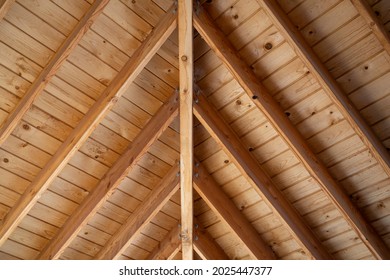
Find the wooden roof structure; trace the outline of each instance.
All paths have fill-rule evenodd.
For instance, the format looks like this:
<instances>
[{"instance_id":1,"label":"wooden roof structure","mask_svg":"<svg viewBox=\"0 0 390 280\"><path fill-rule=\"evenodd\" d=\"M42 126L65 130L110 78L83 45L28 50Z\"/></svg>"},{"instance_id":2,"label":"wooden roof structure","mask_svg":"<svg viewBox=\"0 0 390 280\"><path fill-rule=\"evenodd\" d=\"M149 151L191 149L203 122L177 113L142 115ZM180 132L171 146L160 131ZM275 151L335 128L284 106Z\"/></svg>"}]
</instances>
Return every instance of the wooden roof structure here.
<instances>
[{"instance_id":1,"label":"wooden roof structure","mask_svg":"<svg viewBox=\"0 0 390 280\"><path fill-rule=\"evenodd\" d=\"M390 1L384 0L178 0L0 0L0 259L337 259L390 259Z\"/></svg>"}]
</instances>

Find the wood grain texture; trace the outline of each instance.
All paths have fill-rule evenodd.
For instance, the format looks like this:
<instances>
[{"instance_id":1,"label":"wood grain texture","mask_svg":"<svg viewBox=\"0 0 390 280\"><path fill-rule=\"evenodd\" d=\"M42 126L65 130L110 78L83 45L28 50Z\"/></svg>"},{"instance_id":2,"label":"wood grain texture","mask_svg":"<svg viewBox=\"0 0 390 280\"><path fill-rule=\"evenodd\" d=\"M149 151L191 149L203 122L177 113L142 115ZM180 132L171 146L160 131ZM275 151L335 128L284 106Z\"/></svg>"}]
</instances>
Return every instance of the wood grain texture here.
<instances>
[{"instance_id":1,"label":"wood grain texture","mask_svg":"<svg viewBox=\"0 0 390 280\"><path fill-rule=\"evenodd\" d=\"M195 218L194 223L194 249L197 254L204 260L225 260L229 259L225 252L223 250L216 242L203 226Z\"/></svg>"},{"instance_id":2,"label":"wood grain texture","mask_svg":"<svg viewBox=\"0 0 390 280\"><path fill-rule=\"evenodd\" d=\"M355 7L358 11L360 15L364 18L367 23L367 24L372 31L378 39L382 45L385 50L390 54L390 38L389 34L386 30L385 27L374 13L374 12L367 2L363 0L350 0L351 2Z\"/></svg>"},{"instance_id":3,"label":"wood grain texture","mask_svg":"<svg viewBox=\"0 0 390 280\"><path fill-rule=\"evenodd\" d=\"M314 258L319 259L331 259L331 256L322 245L295 209L291 205L266 173L243 145L238 137L228 125L210 105L204 96L198 95L199 102L194 105L194 113L197 118L208 131L218 144L221 146L243 175L255 188L259 195L269 202L269 204L280 216L291 231L291 233Z\"/></svg>"},{"instance_id":4,"label":"wood grain texture","mask_svg":"<svg viewBox=\"0 0 390 280\"><path fill-rule=\"evenodd\" d=\"M161 183L156 187L152 191L136 210L132 214L115 234L110 239L107 243L98 253L95 257L95 259L104 259L109 260L118 258L137 236L162 208L176 191L179 189L179 178L177 175L179 171L179 166L174 166L164 177Z\"/></svg>"},{"instance_id":5,"label":"wood grain texture","mask_svg":"<svg viewBox=\"0 0 390 280\"><path fill-rule=\"evenodd\" d=\"M180 161L181 183L181 223L182 251L184 260L193 260L193 167L193 114L192 110L193 96L193 36L192 13L192 1L184 0L178 0L178 25L179 47L180 92Z\"/></svg>"},{"instance_id":6,"label":"wood grain texture","mask_svg":"<svg viewBox=\"0 0 390 280\"><path fill-rule=\"evenodd\" d=\"M57 234L41 253L39 259L51 259L58 258L66 247L67 247L80 230L112 194L124 178L137 163L143 155L147 152L150 147L169 125L178 113L178 97L175 93L158 111L141 131L123 154L118 159L108 171L95 188L86 198Z\"/></svg>"},{"instance_id":7,"label":"wood grain texture","mask_svg":"<svg viewBox=\"0 0 390 280\"><path fill-rule=\"evenodd\" d=\"M376 256L385 259L390 258L390 251L384 242L348 197L340 186L332 177L324 165L319 161L302 136L294 126L287 118L279 104L273 98L258 80L250 68L241 60L236 51L218 28L216 28L204 10L200 12L194 15L194 24L196 28L210 46L240 84L248 95L252 98L254 103L267 117L278 132L286 141L294 151L296 155L305 165L308 170L321 184L324 190L346 219L354 229L362 240L372 251Z\"/></svg>"},{"instance_id":8,"label":"wood grain texture","mask_svg":"<svg viewBox=\"0 0 390 280\"><path fill-rule=\"evenodd\" d=\"M337 104L338 108L342 113L362 140L370 149L375 156L376 160L381 164L387 174L390 176L390 155L373 131L363 118L350 100L311 48L300 33L293 25L275 1L258 0L263 6L267 13L273 21L276 26L283 32L287 40L317 79L333 102ZM383 44L390 49L390 40ZM359 7L361 7L363 1L357 1L353 0L352 2L361 3ZM352 51L350 47L350 52Z\"/></svg>"},{"instance_id":9,"label":"wood grain texture","mask_svg":"<svg viewBox=\"0 0 390 280\"><path fill-rule=\"evenodd\" d=\"M180 227L178 223L167 235L159 244L149 255L147 259L150 260L172 260L180 250L181 248Z\"/></svg>"},{"instance_id":10,"label":"wood grain texture","mask_svg":"<svg viewBox=\"0 0 390 280\"><path fill-rule=\"evenodd\" d=\"M0 3L0 21L4 18L8 11L15 1L16 0L1 0Z\"/></svg>"},{"instance_id":11,"label":"wood grain texture","mask_svg":"<svg viewBox=\"0 0 390 280\"><path fill-rule=\"evenodd\" d=\"M103 11L109 0L97 0L91 7L87 14L83 17L57 51L23 97L17 106L9 116L3 125L0 130L0 145L3 143L16 127L24 115L32 105L38 96L44 89L61 66L66 60L93 23Z\"/></svg>"},{"instance_id":12,"label":"wood grain texture","mask_svg":"<svg viewBox=\"0 0 390 280\"><path fill-rule=\"evenodd\" d=\"M253 258L258 259L275 259L276 257L268 245L264 241L257 232L238 209L217 184L201 163L197 163L195 168L194 187L197 192L220 219L225 221L229 226L232 231L247 247L251 253Z\"/></svg>"},{"instance_id":13,"label":"wood grain texture","mask_svg":"<svg viewBox=\"0 0 390 280\"><path fill-rule=\"evenodd\" d=\"M155 53L170 35L176 27L177 22L174 14L170 10L160 22L160 23L148 36L111 83L104 91L87 113L81 120L77 126L70 134L47 164L36 177L21 197L16 206L12 208L8 214L4 219L0 231L0 246L26 215L50 184L60 172L95 129L100 122L114 105L122 94L126 91L132 82L142 70Z\"/></svg>"}]
</instances>

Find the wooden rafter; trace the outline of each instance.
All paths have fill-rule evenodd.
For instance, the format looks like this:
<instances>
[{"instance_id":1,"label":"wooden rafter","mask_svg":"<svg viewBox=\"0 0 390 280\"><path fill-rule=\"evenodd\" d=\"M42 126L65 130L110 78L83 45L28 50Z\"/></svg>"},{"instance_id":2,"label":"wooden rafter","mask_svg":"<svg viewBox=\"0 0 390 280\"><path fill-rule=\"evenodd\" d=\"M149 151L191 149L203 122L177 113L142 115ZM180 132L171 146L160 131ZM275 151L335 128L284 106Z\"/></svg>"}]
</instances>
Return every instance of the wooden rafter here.
<instances>
[{"instance_id":1,"label":"wooden rafter","mask_svg":"<svg viewBox=\"0 0 390 280\"><path fill-rule=\"evenodd\" d=\"M114 235L110 239L107 243L98 253L95 257L95 259L105 259L109 260L118 258L127 248L137 236L162 208L176 191L179 189L179 178L177 175L179 171L179 166L174 166L164 177L161 183L156 187L152 191L136 210L132 214Z\"/></svg>"},{"instance_id":2,"label":"wooden rafter","mask_svg":"<svg viewBox=\"0 0 390 280\"><path fill-rule=\"evenodd\" d=\"M20 102L8 117L0 130L0 145L4 142L20 122L25 113L28 111L37 97L44 89L73 50L96 19L103 11L109 0L96 0L89 10L76 26L68 37L63 43L31 86Z\"/></svg>"},{"instance_id":3,"label":"wooden rafter","mask_svg":"<svg viewBox=\"0 0 390 280\"><path fill-rule=\"evenodd\" d=\"M194 107L194 113L197 118L226 153L247 180L254 185L256 190L280 216L298 242L316 259L331 259L331 256L306 224L302 217L297 212L274 184L271 179L260 166L257 161L243 145L239 138L219 114L208 102L204 96L200 94L197 102Z\"/></svg>"},{"instance_id":4,"label":"wooden rafter","mask_svg":"<svg viewBox=\"0 0 390 280\"><path fill-rule=\"evenodd\" d=\"M362 0L350 0L355 7L358 11L360 15L364 18L368 25L371 30L381 43L384 48L387 52L389 55L390 53L390 37L384 26L380 21L375 15L373 11L366 1Z\"/></svg>"},{"instance_id":5,"label":"wooden rafter","mask_svg":"<svg viewBox=\"0 0 390 280\"><path fill-rule=\"evenodd\" d=\"M203 259L208 260L224 260L229 258L222 249L212 238L200 224L195 219L194 238L194 249L197 254ZM149 260L166 260L173 259L180 250L181 248L181 240L180 236L181 228L179 224L171 230L165 238L150 254L148 257Z\"/></svg>"},{"instance_id":6,"label":"wooden rafter","mask_svg":"<svg viewBox=\"0 0 390 280\"><path fill-rule=\"evenodd\" d=\"M328 196L360 238L377 258L390 259L390 251L384 242L362 215L359 210L348 197L340 186L332 177L329 172L309 147L305 140L293 124L288 120L279 104L275 101L265 88L259 81L251 69L240 58L236 51L228 40L224 35L213 23L207 14L203 9L194 14L194 25L198 31L208 44L222 61L253 101L256 106L263 112L278 132L285 140L310 173L320 184ZM310 251L314 252L319 248L311 246ZM290 227L292 224L295 221L290 221Z\"/></svg>"},{"instance_id":7,"label":"wooden rafter","mask_svg":"<svg viewBox=\"0 0 390 280\"><path fill-rule=\"evenodd\" d=\"M16 1L14 0L0 0L0 21L4 18L8 11L11 8L12 4Z\"/></svg>"},{"instance_id":8,"label":"wooden rafter","mask_svg":"<svg viewBox=\"0 0 390 280\"><path fill-rule=\"evenodd\" d=\"M229 259L225 252L223 250L215 241L202 225L194 218L194 225L195 223L194 232L194 249L197 254L204 260L225 260Z\"/></svg>"},{"instance_id":9,"label":"wooden rafter","mask_svg":"<svg viewBox=\"0 0 390 280\"><path fill-rule=\"evenodd\" d=\"M123 179L137 163L142 156L147 152L150 147L169 125L178 113L178 99L177 94L174 94L158 111L141 131L125 151L107 172L93 191L85 199L71 217L70 216L62 228L41 253L38 258L41 259L54 259L58 258L66 247L70 244L73 239L88 221L92 217L115 190ZM148 199L150 200L155 198L153 193ZM152 201L148 201L148 205Z\"/></svg>"},{"instance_id":10,"label":"wooden rafter","mask_svg":"<svg viewBox=\"0 0 390 280\"><path fill-rule=\"evenodd\" d=\"M180 250L181 249L181 245L180 230L179 224L171 230L167 235L164 240L160 242L158 246L149 254L148 259L149 260L169 260L173 259Z\"/></svg>"},{"instance_id":11,"label":"wooden rafter","mask_svg":"<svg viewBox=\"0 0 390 280\"><path fill-rule=\"evenodd\" d=\"M138 75L153 56L170 35L176 27L177 23L177 17L173 12L173 8L171 8L164 17L143 42L128 61L109 86L105 90L76 127L62 144L54 155L39 173L4 219L0 231L0 246L4 243L9 236L27 214L40 197L78 149L87 139L96 127L120 97L129 87L132 82Z\"/></svg>"},{"instance_id":12,"label":"wooden rafter","mask_svg":"<svg viewBox=\"0 0 390 280\"><path fill-rule=\"evenodd\" d=\"M357 134L369 149L372 154L390 177L390 155L382 143L377 137L373 131L360 114L351 101L345 94L337 82L323 64L305 40L299 30L297 30L280 7L278 3L274 1L264 0L258 0L275 25L283 32L284 36L316 78L320 84L325 90L331 100L335 103L345 119L349 122L351 126ZM368 12L364 8L364 1L356 0L352 0L363 14L365 10L368 18ZM390 51L390 41L382 36L383 40L380 40L386 48ZM378 37L380 35L375 32L380 27L376 24L369 24Z\"/></svg>"},{"instance_id":13,"label":"wooden rafter","mask_svg":"<svg viewBox=\"0 0 390 280\"><path fill-rule=\"evenodd\" d=\"M195 169L197 176L194 177L194 187L197 192L213 211L221 220L225 221L232 231L247 247L253 258L258 259L275 259L276 257L271 249L263 240L258 233L238 209L217 184L213 178L209 175L207 171L201 163L197 163ZM199 107L195 107L195 111L197 115L203 111L196 109Z\"/></svg>"},{"instance_id":14,"label":"wooden rafter","mask_svg":"<svg viewBox=\"0 0 390 280\"><path fill-rule=\"evenodd\" d=\"M192 12L192 1L186 0L178 0L178 7L179 64L180 76L180 147L181 197L181 229L183 260L193 260L193 184L192 180L193 172L193 116L192 108L193 98L193 35Z\"/></svg>"}]
</instances>

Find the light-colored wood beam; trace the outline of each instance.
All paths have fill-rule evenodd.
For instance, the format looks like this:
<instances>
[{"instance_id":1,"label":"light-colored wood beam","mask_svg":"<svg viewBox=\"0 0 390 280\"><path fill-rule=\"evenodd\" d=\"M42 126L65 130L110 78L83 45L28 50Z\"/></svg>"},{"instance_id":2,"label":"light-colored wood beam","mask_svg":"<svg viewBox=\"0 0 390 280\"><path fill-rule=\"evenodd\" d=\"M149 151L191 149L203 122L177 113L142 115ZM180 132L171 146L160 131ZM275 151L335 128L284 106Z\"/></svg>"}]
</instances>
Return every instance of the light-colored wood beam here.
<instances>
[{"instance_id":1,"label":"light-colored wood beam","mask_svg":"<svg viewBox=\"0 0 390 280\"><path fill-rule=\"evenodd\" d=\"M384 242L362 215L359 210L351 201L337 182L332 177L327 169L312 151L302 136L293 124L288 120L279 104L275 101L265 88L259 81L251 69L240 58L236 51L228 40L224 35L213 23L207 14L203 9L194 14L194 25L198 31L236 79L248 95L252 98L254 103L265 115L277 131L285 140L310 173L320 184L330 199L357 234L377 258L390 259L390 251ZM313 247L309 250L314 253L318 248ZM301 238L305 238L304 234Z\"/></svg>"},{"instance_id":2,"label":"light-colored wood beam","mask_svg":"<svg viewBox=\"0 0 390 280\"><path fill-rule=\"evenodd\" d=\"M230 259L223 250L215 241L212 237L196 219L194 219L194 249L197 254L204 260L225 260Z\"/></svg>"},{"instance_id":3,"label":"light-colored wood beam","mask_svg":"<svg viewBox=\"0 0 390 280\"><path fill-rule=\"evenodd\" d=\"M285 38L295 50L299 56L315 77L319 83L325 90L331 100L335 103L342 114L360 138L370 150L372 154L390 177L390 155L382 143L375 134L371 128L366 122L352 102L343 91L340 86L327 69L303 37L299 30L298 31L276 1L262 0L258 0L275 25L281 30ZM352 1L368 21L369 15L368 10L365 10L363 1L357 0ZM383 26L379 23L373 23L375 18L370 20L370 26L376 35L379 35L379 27ZM382 36L382 42L387 49L390 50L390 41Z\"/></svg>"},{"instance_id":4,"label":"light-colored wood beam","mask_svg":"<svg viewBox=\"0 0 390 280\"><path fill-rule=\"evenodd\" d=\"M0 229L0 246L4 243L12 232L19 224L55 178L65 166L74 154L88 138L96 127L120 97L129 87L132 82L138 75L153 56L170 35L176 27L177 23L177 17L172 8L152 31L135 52L115 78L102 94L76 127L62 144L54 155L39 173L4 219Z\"/></svg>"},{"instance_id":5,"label":"light-colored wood beam","mask_svg":"<svg viewBox=\"0 0 390 280\"><path fill-rule=\"evenodd\" d=\"M242 174L255 188L258 193L281 218L282 222L289 228L292 235L315 259L332 259L332 257L327 251L292 205L286 199L278 188L274 184L271 179L261 167L256 160L244 146L239 138L219 114L217 110L212 107L204 96L201 94L197 96L198 101L194 106L194 113L197 118L226 153ZM255 246L250 242L254 240L243 240L243 242L248 242L250 247ZM262 257L269 257L273 255L264 253Z\"/></svg>"},{"instance_id":6,"label":"light-colored wood beam","mask_svg":"<svg viewBox=\"0 0 390 280\"><path fill-rule=\"evenodd\" d=\"M97 211L116 189L124 178L137 163L143 155L147 152L150 147L169 125L178 114L178 95L175 93L157 112L141 131L125 151L107 172L92 192L87 196L74 213L66 222L56 235L51 241L42 251L38 257L40 259L57 259L82 228ZM152 195L149 199L155 199Z\"/></svg>"},{"instance_id":7,"label":"light-colored wood beam","mask_svg":"<svg viewBox=\"0 0 390 280\"><path fill-rule=\"evenodd\" d=\"M193 36L192 13L192 1L188 0L178 0L178 19L179 53L180 87L180 147L181 197L181 225L182 251L184 260L193 260L193 177L193 114L192 110L193 96Z\"/></svg>"},{"instance_id":8,"label":"light-colored wood beam","mask_svg":"<svg viewBox=\"0 0 390 280\"><path fill-rule=\"evenodd\" d=\"M363 0L350 0L351 2L355 7L359 13L366 21L369 27L380 42L389 55L390 53L390 37L384 26L380 21L375 15L374 12L367 2ZM382 0L385 1L387 0Z\"/></svg>"},{"instance_id":9,"label":"light-colored wood beam","mask_svg":"<svg viewBox=\"0 0 390 280\"><path fill-rule=\"evenodd\" d=\"M156 187L152 191L136 210L132 214L114 235L110 239L107 243L98 253L95 257L95 259L101 259L110 260L118 258L134 240L137 236L162 208L176 191L179 189L179 177L177 176L179 172L179 166L174 166L164 177L161 183Z\"/></svg>"},{"instance_id":10,"label":"light-colored wood beam","mask_svg":"<svg viewBox=\"0 0 390 280\"><path fill-rule=\"evenodd\" d=\"M4 18L7 13L15 1L16 0L0 0L0 21Z\"/></svg>"},{"instance_id":11,"label":"light-colored wood beam","mask_svg":"<svg viewBox=\"0 0 390 280\"><path fill-rule=\"evenodd\" d=\"M149 254L148 259L149 260L172 260L181 249L181 245L180 230L179 224L171 230L167 235L164 240L160 242L158 246Z\"/></svg>"},{"instance_id":12,"label":"light-colored wood beam","mask_svg":"<svg viewBox=\"0 0 390 280\"><path fill-rule=\"evenodd\" d=\"M28 90L14 110L10 114L0 129L0 147L20 122L25 113L28 111L37 97L43 90L67 58L96 19L102 12L109 0L96 0L89 10L76 26L70 35L63 43Z\"/></svg>"},{"instance_id":13,"label":"light-colored wood beam","mask_svg":"<svg viewBox=\"0 0 390 280\"><path fill-rule=\"evenodd\" d=\"M221 220L225 221L232 231L246 246L251 255L255 259L277 259L274 253L271 249L264 241L250 223L246 219L244 215L240 212L236 206L227 196L210 175L201 163L197 163L195 166L194 187L197 192L213 211ZM195 109L197 115L202 110Z\"/></svg>"}]
</instances>

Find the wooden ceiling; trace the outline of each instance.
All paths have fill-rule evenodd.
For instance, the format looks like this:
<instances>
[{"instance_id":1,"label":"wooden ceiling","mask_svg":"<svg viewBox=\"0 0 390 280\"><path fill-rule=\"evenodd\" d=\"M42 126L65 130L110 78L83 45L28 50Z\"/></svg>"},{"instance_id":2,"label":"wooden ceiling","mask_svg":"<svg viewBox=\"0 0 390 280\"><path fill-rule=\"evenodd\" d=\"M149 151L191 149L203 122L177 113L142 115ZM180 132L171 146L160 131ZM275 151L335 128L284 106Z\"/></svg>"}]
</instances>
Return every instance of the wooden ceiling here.
<instances>
[{"instance_id":1,"label":"wooden ceiling","mask_svg":"<svg viewBox=\"0 0 390 280\"><path fill-rule=\"evenodd\" d=\"M200 259L390 259L390 0L210 0L204 1L140 0L0 0L0 259Z\"/></svg>"}]
</instances>

